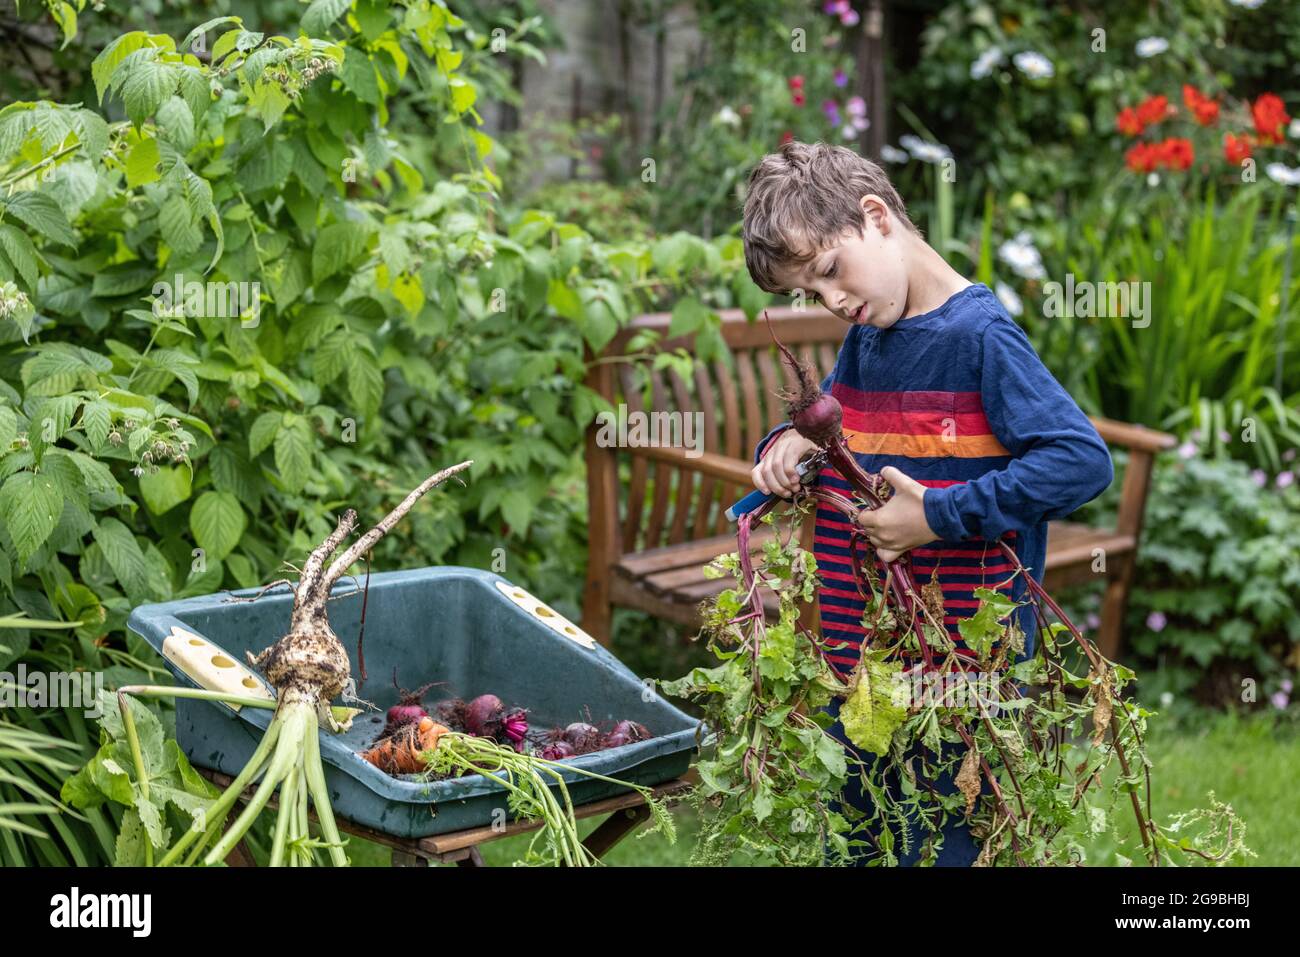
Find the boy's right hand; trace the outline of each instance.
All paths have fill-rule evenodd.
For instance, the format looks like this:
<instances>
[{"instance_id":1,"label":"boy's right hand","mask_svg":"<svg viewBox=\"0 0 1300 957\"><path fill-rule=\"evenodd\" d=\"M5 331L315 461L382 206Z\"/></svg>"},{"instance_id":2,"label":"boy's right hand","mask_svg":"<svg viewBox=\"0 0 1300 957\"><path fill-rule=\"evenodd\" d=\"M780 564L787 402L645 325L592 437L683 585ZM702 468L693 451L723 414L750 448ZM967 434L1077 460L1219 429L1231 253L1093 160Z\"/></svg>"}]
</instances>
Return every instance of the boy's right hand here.
<instances>
[{"instance_id":1,"label":"boy's right hand","mask_svg":"<svg viewBox=\"0 0 1300 957\"><path fill-rule=\"evenodd\" d=\"M817 448L816 444L800 435L795 428L790 427L772 439L762 458L751 472L755 487L765 494L777 493L784 498L790 498L800 485L800 476L795 468L807 452Z\"/></svg>"}]
</instances>

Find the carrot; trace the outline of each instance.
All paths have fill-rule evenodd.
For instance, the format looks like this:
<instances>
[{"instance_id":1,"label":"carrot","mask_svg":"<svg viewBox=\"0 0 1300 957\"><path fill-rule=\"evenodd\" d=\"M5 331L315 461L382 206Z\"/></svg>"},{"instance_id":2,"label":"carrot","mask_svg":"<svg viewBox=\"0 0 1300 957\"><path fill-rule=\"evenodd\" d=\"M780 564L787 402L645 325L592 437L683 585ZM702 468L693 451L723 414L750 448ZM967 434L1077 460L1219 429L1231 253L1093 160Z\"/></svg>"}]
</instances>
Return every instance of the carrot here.
<instances>
[{"instance_id":1,"label":"carrot","mask_svg":"<svg viewBox=\"0 0 1300 957\"><path fill-rule=\"evenodd\" d=\"M421 758L421 752L433 751L442 735L448 733L450 729L425 716L415 723L402 726L390 736L381 740L361 755L365 760L389 774L404 774L417 773L424 770L426 762Z\"/></svg>"}]
</instances>

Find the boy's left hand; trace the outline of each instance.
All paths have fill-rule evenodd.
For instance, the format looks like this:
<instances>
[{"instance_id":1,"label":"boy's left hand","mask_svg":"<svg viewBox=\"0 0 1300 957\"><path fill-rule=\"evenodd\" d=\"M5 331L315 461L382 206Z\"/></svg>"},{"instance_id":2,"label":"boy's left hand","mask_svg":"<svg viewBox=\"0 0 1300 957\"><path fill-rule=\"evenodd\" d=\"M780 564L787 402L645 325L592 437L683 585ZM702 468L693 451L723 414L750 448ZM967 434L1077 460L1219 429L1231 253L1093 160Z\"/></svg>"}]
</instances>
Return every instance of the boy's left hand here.
<instances>
[{"instance_id":1,"label":"boy's left hand","mask_svg":"<svg viewBox=\"0 0 1300 957\"><path fill-rule=\"evenodd\" d=\"M894 562L905 552L913 547L936 540L938 536L928 527L923 504L925 487L892 466L885 466L879 474L894 488L894 494L878 509L862 509L857 521L867 532L867 536L883 562Z\"/></svg>"}]
</instances>

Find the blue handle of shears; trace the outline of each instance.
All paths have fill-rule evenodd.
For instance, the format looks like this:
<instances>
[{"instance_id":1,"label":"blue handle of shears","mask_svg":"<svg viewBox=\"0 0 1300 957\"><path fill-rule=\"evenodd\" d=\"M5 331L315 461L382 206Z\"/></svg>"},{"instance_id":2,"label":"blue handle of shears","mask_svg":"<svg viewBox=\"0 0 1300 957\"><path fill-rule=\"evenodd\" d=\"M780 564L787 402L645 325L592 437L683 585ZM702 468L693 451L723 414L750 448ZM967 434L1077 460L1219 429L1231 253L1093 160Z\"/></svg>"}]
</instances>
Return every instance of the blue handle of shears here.
<instances>
[{"instance_id":1,"label":"blue handle of shears","mask_svg":"<svg viewBox=\"0 0 1300 957\"><path fill-rule=\"evenodd\" d=\"M728 520L733 522L737 521L740 516L756 509L765 503L779 496L775 493L764 493L757 489L746 495L728 508L725 514ZM811 462L801 462L795 467L800 476L805 476L811 466Z\"/></svg>"}]
</instances>

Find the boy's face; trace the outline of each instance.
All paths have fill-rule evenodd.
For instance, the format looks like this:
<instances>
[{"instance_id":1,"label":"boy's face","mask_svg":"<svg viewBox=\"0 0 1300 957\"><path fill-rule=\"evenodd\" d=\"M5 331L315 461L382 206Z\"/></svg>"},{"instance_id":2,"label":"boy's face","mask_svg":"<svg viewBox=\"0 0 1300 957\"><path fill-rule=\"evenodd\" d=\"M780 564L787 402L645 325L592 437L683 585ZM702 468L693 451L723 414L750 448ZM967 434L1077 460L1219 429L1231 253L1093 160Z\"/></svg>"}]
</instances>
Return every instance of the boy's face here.
<instances>
[{"instance_id":1,"label":"boy's face","mask_svg":"<svg viewBox=\"0 0 1300 957\"><path fill-rule=\"evenodd\" d=\"M872 194L861 199L866 224L860 234L847 233L835 240L802 267L786 266L778 277L786 290L799 288L849 324L889 328L902 316L906 306L908 290L906 262L907 249L903 236L905 229L880 198Z\"/></svg>"}]
</instances>

